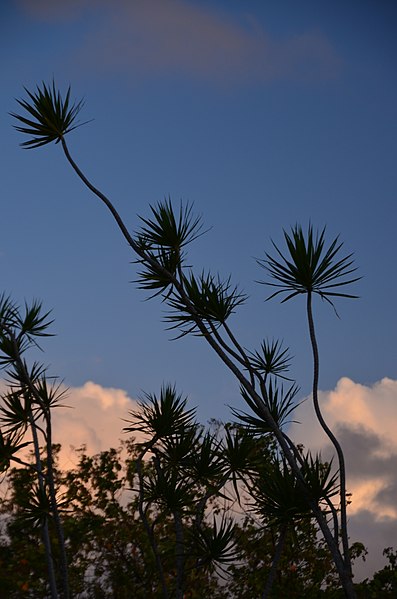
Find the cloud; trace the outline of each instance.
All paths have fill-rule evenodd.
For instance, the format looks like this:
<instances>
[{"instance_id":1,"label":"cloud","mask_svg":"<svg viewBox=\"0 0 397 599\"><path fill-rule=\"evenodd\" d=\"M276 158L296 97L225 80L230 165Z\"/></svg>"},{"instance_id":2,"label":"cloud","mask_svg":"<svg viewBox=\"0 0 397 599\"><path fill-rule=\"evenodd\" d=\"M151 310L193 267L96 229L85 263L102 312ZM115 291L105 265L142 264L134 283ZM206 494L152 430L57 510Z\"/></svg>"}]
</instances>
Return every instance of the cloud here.
<instances>
[{"instance_id":1,"label":"cloud","mask_svg":"<svg viewBox=\"0 0 397 599\"><path fill-rule=\"evenodd\" d=\"M347 471L347 487L352 496L349 508L350 536L353 541L358 540L368 547L369 553L366 564L357 567L357 577L363 576L374 569L379 569L385 563L381 553L384 547L395 544L397 529L397 380L385 378L371 386L356 383L347 377L342 377L338 383L334 391L320 392L319 399L323 414L327 423L335 433L340 442L345 455ZM310 398L297 409L296 418L301 424L293 424L289 432L293 439L304 444L306 448L316 451L320 451L326 460L334 453L329 442L317 423Z\"/></svg>"},{"instance_id":2,"label":"cloud","mask_svg":"<svg viewBox=\"0 0 397 599\"><path fill-rule=\"evenodd\" d=\"M121 71L134 76L152 74L181 74L219 82L234 83L285 79L302 80L324 80L338 76L342 62L329 40L319 31L306 32L283 38L277 38L270 36L256 18L249 14L232 17L230 12L187 0L120 0L110 5L102 0L70 1L66 3L60 0L38 0L34 4L26 0L19 0L21 8L32 18L57 21L76 21L88 15L90 26L86 28L84 37L74 50L74 61L81 67L105 74Z\"/></svg>"},{"instance_id":3,"label":"cloud","mask_svg":"<svg viewBox=\"0 0 397 599\"><path fill-rule=\"evenodd\" d=\"M122 430L126 423L122 420L128 417L129 411L137 409L137 402L129 397L125 390L114 388L107 388L88 380L82 387L69 387L61 402L63 406L52 410L53 443L61 443L60 468L72 468L77 464L78 458L74 450L85 444L88 455L93 455L112 447L116 448L120 446L120 440L128 438ZM0 378L0 393L4 393L8 389L4 381ZM140 440L139 434L134 434L135 438ZM26 440L30 439L27 435Z\"/></svg>"},{"instance_id":4,"label":"cloud","mask_svg":"<svg viewBox=\"0 0 397 599\"><path fill-rule=\"evenodd\" d=\"M66 2L62 0L36 0L33 2L30 0L16 0L16 4L23 13L36 20L48 22L67 21L74 21L80 17L86 10L102 3L95 0L69 0Z\"/></svg>"},{"instance_id":5,"label":"cloud","mask_svg":"<svg viewBox=\"0 0 397 599\"><path fill-rule=\"evenodd\" d=\"M76 462L76 457L73 449L85 444L89 455L114 447L118 447L121 439L127 436L121 431L125 424L122 418L127 418L129 410L134 410L137 406L136 402L127 395L125 390L114 388L106 388L88 380L82 387L69 388L66 398L62 403L71 407L53 409L53 436L54 442L62 444L61 465L65 468L74 466Z\"/></svg>"}]
</instances>

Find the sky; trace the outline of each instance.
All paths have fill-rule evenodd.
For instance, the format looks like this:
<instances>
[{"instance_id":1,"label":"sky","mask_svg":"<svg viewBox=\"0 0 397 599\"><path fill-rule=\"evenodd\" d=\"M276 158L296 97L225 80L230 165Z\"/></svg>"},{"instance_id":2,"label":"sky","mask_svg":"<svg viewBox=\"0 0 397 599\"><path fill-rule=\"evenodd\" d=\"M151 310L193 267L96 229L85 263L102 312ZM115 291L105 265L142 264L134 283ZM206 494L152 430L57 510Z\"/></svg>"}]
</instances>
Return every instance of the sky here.
<instances>
[{"instance_id":1,"label":"sky","mask_svg":"<svg viewBox=\"0 0 397 599\"><path fill-rule=\"evenodd\" d=\"M116 3L103 0L3 0L0 7L0 196L3 226L0 241L1 290L21 303L38 297L52 313L54 337L45 341L42 358L70 389L68 402L74 409L56 416L57 437L67 445L85 442L92 451L109 448L122 434L122 419L143 392L157 392L164 381L174 383L198 409L199 420L230 419L230 406L243 408L236 382L200 337L174 341L164 322L164 306L137 288L134 258L106 210L80 183L66 162L59 145L23 151L9 113L18 110L16 100L42 82L54 81L64 92L70 84L73 96L85 102L80 121L91 121L67 136L70 152L92 182L109 196L132 231L139 227L138 215L149 216L149 205L167 198L191 203L209 231L191 246L189 261L198 271L209 268L233 279L251 298L229 321L244 348L257 349L263 338L282 340L294 357L290 371L300 387L299 400L310 395L311 357L303 297L281 305L277 299L267 302L266 274L255 261L272 251L272 240L282 247L284 231L297 223L325 230L330 242L339 234L345 253L353 252L359 280L350 290L361 298L337 301L338 318L327 304L317 300L314 310L320 350L320 383L323 410L346 450L349 489L353 492L350 514L350 536L369 547L368 560L356 569L360 577L383 565L382 550L397 539L397 441L396 258L397 42L396 35L397 7L392 0L317 2L313 0L269 2L230 0L120 0ZM309 399L299 409L290 435L312 448L330 451L316 427Z\"/></svg>"}]
</instances>

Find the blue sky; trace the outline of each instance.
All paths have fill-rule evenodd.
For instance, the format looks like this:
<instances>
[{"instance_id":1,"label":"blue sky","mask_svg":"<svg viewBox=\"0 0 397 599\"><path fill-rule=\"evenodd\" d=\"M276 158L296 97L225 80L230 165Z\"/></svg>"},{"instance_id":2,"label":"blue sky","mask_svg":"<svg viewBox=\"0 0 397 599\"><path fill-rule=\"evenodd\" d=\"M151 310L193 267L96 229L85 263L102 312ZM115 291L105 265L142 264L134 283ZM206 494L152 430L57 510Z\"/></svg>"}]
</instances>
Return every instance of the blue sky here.
<instances>
[{"instance_id":1,"label":"blue sky","mask_svg":"<svg viewBox=\"0 0 397 599\"><path fill-rule=\"evenodd\" d=\"M315 310L321 357L320 385L324 392L335 390L342 376L370 390L383 379L397 380L395 299L396 295L396 55L396 5L393 1L271 2L157 0L129 2L37 0L4 0L0 8L0 132L2 231L0 246L2 289L19 301L39 297L48 309L53 309L55 337L45 343L45 359L68 386L80 388L89 380L102 387L123 389L134 399L143 391L156 391L164 380L174 382L198 405L200 419L229 418L229 405L242 406L236 383L200 338L171 341L162 321L162 307L157 301L145 302L145 295L132 282L136 277L134 259L106 211L81 185L56 145L25 152L8 112L16 110L15 98L42 81L54 80L64 91L70 83L74 96L86 98L81 120L95 120L67 136L70 152L90 179L109 195L132 230L138 227L137 214L148 215L148 205L167 197L191 202L211 230L191 247L190 264L231 276L251 297L230 321L244 347L256 349L264 337L283 339L295 357L291 372L301 387L301 398L310 393L311 365L303 297L281 306L277 300L264 303L268 290L254 281L266 277L254 261L271 249L271 240L282 243L282 230L299 223L327 229L329 240L339 234L347 252L353 252L362 280L353 287L361 299L338 301L339 320L329 306L318 301Z\"/></svg>"}]
</instances>

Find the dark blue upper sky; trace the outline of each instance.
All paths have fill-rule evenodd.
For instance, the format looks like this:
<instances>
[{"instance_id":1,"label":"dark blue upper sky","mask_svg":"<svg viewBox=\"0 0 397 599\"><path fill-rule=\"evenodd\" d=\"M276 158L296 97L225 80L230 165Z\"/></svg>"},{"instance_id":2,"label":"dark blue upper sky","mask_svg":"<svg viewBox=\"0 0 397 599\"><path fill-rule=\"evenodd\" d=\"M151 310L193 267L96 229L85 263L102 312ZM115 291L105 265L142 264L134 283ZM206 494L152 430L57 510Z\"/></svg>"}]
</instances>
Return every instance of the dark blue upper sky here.
<instances>
[{"instance_id":1,"label":"dark blue upper sky","mask_svg":"<svg viewBox=\"0 0 397 599\"><path fill-rule=\"evenodd\" d=\"M126 389L131 396L157 389L163 381L173 381L198 405L201 418L228 417L227 404L239 405L237 385L202 340L195 338L171 342L162 322L163 307L158 301L144 302L145 295L132 282L136 277L134 259L103 206L84 188L68 166L59 147L50 146L33 151L23 151L8 112L17 110L15 99L42 81L54 80L64 90L71 83L73 95L86 98L81 120L95 120L67 136L71 153L90 179L110 196L133 231L138 227L137 214L148 215L148 205L167 197L189 201L212 229L192 246L190 263L231 276L252 297L230 321L244 347L256 349L264 336L283 339L295 357L292 372L305 395L310 389L311 367L303 297L281 306L277 300L264 303L268 290L254 281L265 277L254 261L282 240L282 229L300 223L326 229L330 240L339 233L347 252L353 251L362 279L354 288L360 299L336 302L340 319L320 300L315 307L321 355L321 389L332 389L342 375L368 385L386 376L397 379L395 298L396 294L396 89L396 6L394 2L276 2L206 1L133 2L18 0L2 2L0 9L0 137L2 230L0 250L2 289L20 301L38 296L54 312L56 337L45 343L47 362L69 385L78 386L90 379L102 385Z\"/></svg>"}]
</instances>

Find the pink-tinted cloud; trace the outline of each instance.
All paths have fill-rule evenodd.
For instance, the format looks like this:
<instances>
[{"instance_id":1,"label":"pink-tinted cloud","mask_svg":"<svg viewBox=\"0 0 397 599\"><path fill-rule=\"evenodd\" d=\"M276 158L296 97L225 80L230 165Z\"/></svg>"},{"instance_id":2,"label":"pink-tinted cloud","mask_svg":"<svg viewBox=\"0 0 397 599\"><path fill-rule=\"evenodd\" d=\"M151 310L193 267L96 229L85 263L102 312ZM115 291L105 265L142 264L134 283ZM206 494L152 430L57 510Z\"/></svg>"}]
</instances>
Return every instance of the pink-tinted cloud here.
<instances>
[{"instance_id":1,"label":"pink-tinted cloud","mask_svg":"<svg viewBox=\"0 0 397 599\"><path fill-rule=\"evenodd\" d=\"M75 450L85 444L87 455L93 455L112 447L116 448L120 446L120 440L128 438L122 429L126 424L123 419L128 419L129 411L137 410L137 404L124 390L115 388L106 388L88 380L82 387L69 388L61 402L63 404L52 411L53 437L53 443L61 443L60 466L66 469L74 467L78 460ZM7 386L0 378L0 393L6 392ZM141 440L138 434L134 434L136 439ZM32 438L27 435L25 440Z\"/></svg>"},{"instance_id":2,"label":"pink-tinted cloud","mask_svg":"<svg viewBox=\"0 0 397 599\"><path fill-rule=\"evenodd\" d=\"M51 23L62 21L74 21L80 17L89 8L93 9L99 5L98 0L69 0L65 1L61 0L16 0L16 4L22 12L34 19Z\"/></svg>"},{"instance_id":3,"label":"pink-tinted cloud","mask_svg":"<svg viewBox=\"0 0 397 599\"><path fill-rule=\"evenodd\" d=\"M102 74L121 72L131 76L154 74L181 74L214 81L233 83L287 79L300 80L327 79L337 76L341 66L341 61L329 40L320 32L305 32L298 35L277 39L269 35L255 17L248 15L232 18L227 11L186 0L120 0L116 3L107 3L102 0L73 1L66 3L60 1L40 0L33 4L27 0L19 0L21 6L33 18L71 21L83 17L94 22L94 26L87 27L87 33L74 49L74 62L82 68ZM101 11L103 18L97 19Z\"/></svg>"},{"instance_id":4,"label":"pink-tinted cloud","mask_svg":"<svg viewBox=\"0 0 397 599\"><path fill-rule=\"evenodd\" d=\"M333 391L319 393L319 399L326 422L338 437L345 455L347 471L347 489L352 493L349 517L351 539L363 542L370 549L366 564L357 564L356 573L359 579L375 569L379 569L385 563L381 551L390 544L390 536L380 535L379 530L387 530L396 536L397 529L397 381L385 378L371 386L356 383L347 377L342 377ZM297 409L296 418L301 424L293 424L289 432L293 439L304 444L306 448L320 452L327 459L334 454L329 442L317 423L310 398Z\"/></svg>"},{"instance_id":5,"label":"pink-tinted cloud","mask_svg":"<svg viewBox=\"0 0 397 599\"><path fill-rule=\"evenodd\" d=\"M66 399L62 403L71 407L65 408L59 408L53 411L53 435L54 441L62 445L61 461L64 468L72 467L75 463L74 449L86 444L87 453L91 455L110 448L120 446L120 439L127 437L121 430L126 425L123 419L128 417L128 411L136 409L137 405L135 401L130 398L124 390L113 388L106 388L88 380L82 387L69 389Z\"/></svg>"},{"instance_id":6,"label":"pink-tinted cloud","mask_svg":"<svg viewBox=\"0 0 397 599\"><path fill-rule=\"evenodd\" d=\"M397 450L397 381L389 378L384 378L370 387L353 381L347 377L343 377L338 382L334 390L319 393L319 398L322 411L327 422L332 429L346 427L352 430L360 429L381 438L381 447L376 447L376 453L380 455L389 456L391 451ZM325 446L326 439L321 429L316 422L311 400L307 399L297 410L296 415L301 424L294 424L290 431L291 435L306 445L305 439L310 440L310 446L318 449Z\"/></svg>"}]
</instances>

